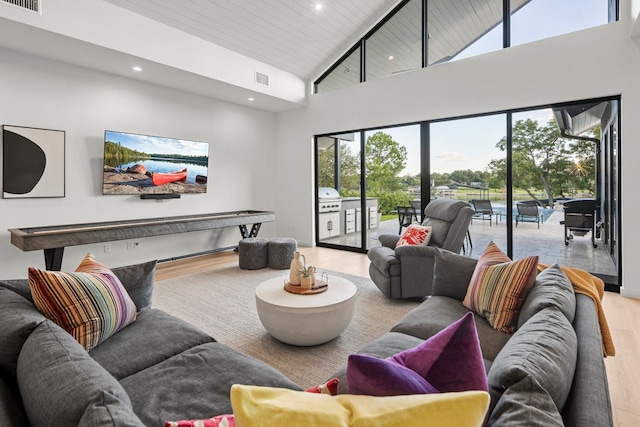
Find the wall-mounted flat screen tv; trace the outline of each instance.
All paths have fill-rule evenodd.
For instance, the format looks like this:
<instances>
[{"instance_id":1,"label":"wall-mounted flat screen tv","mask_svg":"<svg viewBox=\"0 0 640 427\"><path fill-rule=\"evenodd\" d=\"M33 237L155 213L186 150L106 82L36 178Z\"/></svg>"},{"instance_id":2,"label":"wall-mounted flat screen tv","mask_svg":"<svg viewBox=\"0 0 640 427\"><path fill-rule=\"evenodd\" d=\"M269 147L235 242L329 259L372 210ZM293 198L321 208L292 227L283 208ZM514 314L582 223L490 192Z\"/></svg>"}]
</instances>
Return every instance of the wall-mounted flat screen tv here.
<instances>
[{"instance_id":1,"label":"wall-mounted flat screen tv","mask_svg":"<svg viewBox=\"0 0 640 427\"><path fill-rule=\"evenodd\" d=\"M207 189L209 150L209 143L204 142L105 130L104 142L103 194L127 195L205 193Z\"/></svg>"}]
</instances>

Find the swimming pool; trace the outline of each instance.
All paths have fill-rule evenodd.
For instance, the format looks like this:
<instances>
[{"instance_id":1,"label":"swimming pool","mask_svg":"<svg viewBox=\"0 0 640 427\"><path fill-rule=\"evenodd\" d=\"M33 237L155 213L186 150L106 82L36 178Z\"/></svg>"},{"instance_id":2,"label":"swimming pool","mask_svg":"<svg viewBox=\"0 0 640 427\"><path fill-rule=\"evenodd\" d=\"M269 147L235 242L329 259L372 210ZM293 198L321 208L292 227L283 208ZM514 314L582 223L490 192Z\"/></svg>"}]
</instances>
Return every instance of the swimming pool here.
<instances>
[{"instance_id":1,"label":"swimming pool","mask_svg":"<svg viewBox=\"0 0 640 427\"><path fill-rule=\"evenodd\" d=\"M554 208L546 208L538 207L538 211L542 214L541 219L542 224L551 216L554 211ZM503 218L506 217L506 204L502 203L492 203L492 207L494 211L500 212ZM517 208L515 203L512 208L512 218L515 218L518 214ZM526 217L520 222L537 222L534 218L530 217Z\"/></svg>"}]
</instances>

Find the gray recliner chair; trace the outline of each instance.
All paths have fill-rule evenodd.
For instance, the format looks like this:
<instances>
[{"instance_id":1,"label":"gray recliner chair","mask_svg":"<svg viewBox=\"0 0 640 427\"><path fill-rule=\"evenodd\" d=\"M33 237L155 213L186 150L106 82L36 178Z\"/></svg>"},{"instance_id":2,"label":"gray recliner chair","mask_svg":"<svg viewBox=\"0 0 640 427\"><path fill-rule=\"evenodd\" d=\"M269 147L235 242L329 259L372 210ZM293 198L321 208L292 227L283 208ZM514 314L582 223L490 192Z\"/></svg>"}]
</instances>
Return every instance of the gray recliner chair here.
<instances>
[{"instance_id":1,"label":"gray recliner chair","mask_svg":"<svg viewBox=\"0 0 640 427\"><path fill-rule=\"evenodd\" d=\"M384 295L393 298L403 298L422 297L431 295L436 247L459 253L462 248L471 218L475 212L467 202L451 199L434 199L425 207L422 224L432 226L432 235L428 246L407 245L395 248L400 236L391 234L383 234L378 237L382 246L370 248L368 254L370 261L369 273L372 280Z\"/></svg>"}]
</instances>

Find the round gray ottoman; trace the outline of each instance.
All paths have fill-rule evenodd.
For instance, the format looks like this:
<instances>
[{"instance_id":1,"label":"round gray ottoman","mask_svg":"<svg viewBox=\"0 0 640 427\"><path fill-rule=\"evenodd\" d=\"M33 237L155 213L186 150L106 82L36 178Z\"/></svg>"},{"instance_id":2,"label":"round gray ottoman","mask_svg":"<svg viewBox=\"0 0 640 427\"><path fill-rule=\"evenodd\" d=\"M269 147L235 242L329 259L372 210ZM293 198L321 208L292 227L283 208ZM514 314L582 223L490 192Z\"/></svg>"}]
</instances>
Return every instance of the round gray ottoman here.
<instances>
[{"instance_id":1,"label":"round gray ottoman","mask_svg":"<svg viewBox=\"0 0 640 427\"><path fill-rule=\"evenodd\" d=\"M294 254L297 248L297 243L295 239L289 238L277 238L269 241L268 244L268 267L274 269L286 269L290 268L291 261L293 260Z\"/></svg>"},{"instance_id":2,"label":"round gray ottoman","mask_svg":"<svg viewBox=\"0 0 640 427\"><path fill-rule=\"evenodd\" d=\"M240 240L238 245L239 259L239 265L240 269L251 270L261 269L267 267L269 259L268 254L268 239L255 237L256 238L247 238Z\"/></svg>"}]
</instances>

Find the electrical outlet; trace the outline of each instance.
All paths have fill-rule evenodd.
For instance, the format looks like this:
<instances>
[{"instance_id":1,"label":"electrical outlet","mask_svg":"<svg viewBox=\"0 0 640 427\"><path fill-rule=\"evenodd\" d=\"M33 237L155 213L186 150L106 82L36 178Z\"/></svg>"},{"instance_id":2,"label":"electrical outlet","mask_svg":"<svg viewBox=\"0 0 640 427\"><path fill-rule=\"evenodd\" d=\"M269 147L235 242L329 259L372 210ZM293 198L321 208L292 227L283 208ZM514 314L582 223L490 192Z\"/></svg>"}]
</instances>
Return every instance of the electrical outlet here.
<instances>
[{"instance_id":1,"label":"electrical outlet","mask_svg":"<svg viewBox=\"0 0 640 427\"><path fill-rule=\"evenodd\" d=\"M127 244L127 250L136 250L139 245L139 242L137 241L128 241Z\"/></svg>"},{"instance_id":2,"label":"electrical outlet","mask_svg":"<svg viewBox=\"0 0 640 427\"><path fill-rule=\"evenodd\" d=\"M109 244L104 244L104 253L111 253L112 249L110 242Z\"/></svg>"}]
</instances>

